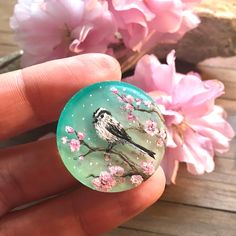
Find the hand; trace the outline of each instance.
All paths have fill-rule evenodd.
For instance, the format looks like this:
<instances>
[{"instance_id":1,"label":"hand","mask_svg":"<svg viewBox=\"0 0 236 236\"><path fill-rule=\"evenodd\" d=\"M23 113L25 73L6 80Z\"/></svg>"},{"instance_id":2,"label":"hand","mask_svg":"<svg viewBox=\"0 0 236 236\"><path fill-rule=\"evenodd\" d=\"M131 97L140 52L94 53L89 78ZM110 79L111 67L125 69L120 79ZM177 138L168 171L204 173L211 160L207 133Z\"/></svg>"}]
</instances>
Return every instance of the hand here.
<instances>
[{"instance_id":1,"label":"hand","mask_svg":"<svg viewBox=\"0 0 236 236\"><path fill-rule=\"evenodd\" d=\"M15 235L20 236L34 235L47 236L55 235L59 236L88 235L95 236L110 230L134 216L156 201L162 193L165 185L165 178L161 168L148 180L140 186L130 191L119 193L100 193L83 186L70 175L60 160L54 138L44 140L30 143L0 150L0 217L0 235L5 236ZM95 54L88 54L49 62L6 74L0 75L0 140L6 139L41 125L57 120L64 105L73 94L82 88L98 81L111 80L120 80L120 69L118 63L110 56ZM26 209L10 212L14 208L23 204L54 195L61 194Z\"/></svg>"}]
</instances>

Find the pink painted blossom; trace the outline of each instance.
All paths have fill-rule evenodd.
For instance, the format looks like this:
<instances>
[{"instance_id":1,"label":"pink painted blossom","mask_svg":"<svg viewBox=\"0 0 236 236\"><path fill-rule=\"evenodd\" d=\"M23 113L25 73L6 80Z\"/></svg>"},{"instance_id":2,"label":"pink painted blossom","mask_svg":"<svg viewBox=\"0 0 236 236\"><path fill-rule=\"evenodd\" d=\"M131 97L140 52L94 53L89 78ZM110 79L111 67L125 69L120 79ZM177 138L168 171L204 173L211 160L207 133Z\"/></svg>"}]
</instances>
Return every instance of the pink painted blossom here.
<instances>
[{"instance_id":1,"label":"pink painted blossom","mask_svg":"<svg viewBox=\"0 0 236 236\"><path fill-rule=\"evenodd\" d=\"M70 134L74 133L74 128L71 127L71 126L67 126L66 125L65 130L68 134Z\"/></svg>"},{"instance_id":2,"label":"pink painted blossom","mask_svg":"<svg viewBox=\"0 0 236 236\"><path fill-rule=\"evenodd\" d=\"M85 136L85 133L79 132L78 131L77 136L79 139L79 140L83 140Z\"/></svg>"},{"instance_id":3,"label":"pink painted blossom","mask_svg":"<svg viewBox=\"0 0 236 236\"><path fill-rule=\"evenodd\" d=\"M111 175L116 176L123 176L124 174L124 168L120 166L110 166L109 169Z\"/></svg>"},{"instance_id":4,"label":"pink painted blossom","mask_svg":"<svg viewBox=\"0 0 236 236\"><path fill-rule=\"evenodd\" d=\"M62 143L65 144L68 142L68 137L65 136L61 138Z\"/></svg>"},{"instance_id":5,"label":"pink painted blossom","mask_svg":"<svg viewBox=\"0 0 236 236\"><path fill-rule=\"evenodd\" d=\"M142 104L142 100L138 98L135 99L136 103L137 108L138 107Z\"/></svg>"},{"instance_id":6,"label":"pink painted blossom","mask_svg":"<svg viewBox=\"0 0 236 236\"><path fill-rule=\"evenodd\" d=\"M136 116L132 113L129 113L127 118L128 118L129 121L133 121L136 120Z\"/></svg>"},{"instance_id":7,"label":"pink painted blossom","mask_svg":"<svg viewBox=\"0 0 236 236\"><path fill-rule=\"evenodd\" d=\"M71 139L69 144L71 152L75 152L80 150L80 141L75 139Z\"/></svg>"},{"instance_id":8,"label":"pink painted blossom","mask_svg":"<svg viewBox=\"0 0 236 236\"><path fill-rule=\"evenodd\" d=\"M143 173L148 174L146 175L151 175L155 172L155 168L153 162L151 161L147 161L149 162L143 162L141 163L141 167L143 171Z\"/></svg>"},{"instance_id":9,"label":"pink painted blossom","mask_svg":"<svg viewBox=\"0 0 236 236\"><path fill-rule=\"evenodd\" d=\"M134 109L134 108L131 104L127 103L124 107L125 110L129 111L133 111Z\"/></svg>"},{"instance_id":10,"label":"pink painted blossom","mask_svg":"<svg viewBox=\"0 0 236 236\"><path fill-rule=\"evenodd\" d=\"M110 89L113 94L118 94L119 92L117 88L113 87Z\"/></svg>"},{"instance_id":11,"label":"pink painted blossom","mask_svg":"<svg viewBox=\"0 0 236 236\"><path fill-rule=\"evenodd\" d=\"M144 101L144 105L148 107L149 109L152 105L152 102L150 101Z\"/></svg>"},{"instance_id":12,"label":"pink painted blossom","mask_svg":"<svg viewBox=\"0 0 236 236\"><path fill-rule=\"evenodd\" d=\"M158 135L162 140L166 140L167 138L167 133L166 129L165 129L161 127L159 130Z\"/></svg>"},{"instance_id":13,"label":"pink painted blossom","mask_svg":"<svg viewBox=\"0 0 236 236\"><path fill-rule=\"evenodd\" d=\"M80 0L18 0L14 10L14 14L10 21L11 28L15 31L16 37L16 41L24 51L22 62L23 67L49 60L71 56L80 53L86 53L93 52L106 53L108 50L108 45L114 41L114 35L116 31L116 25L113 18L106 1L92 0L88 0L84 1Z\"/></svg>"},{"instance_id":14,"label":"pink painted blossom","mask_svg":"<svg viewBox=\"0 0 236 236\"><path fill-rule=\"evenodd\" d=\"M180 0L171 0L167 1L159 0L142 0L136 1L124 0L122 1L112 0L108 2L110 11L112 12L116 20L118 26L118 30L126 46L127 47L139 51L144 46L152 47L156 42L162 42L168 40L174 41L182 37L185 32L195 27L199 24L199 19L191 11L192 4L189 4L190 1ZM200 0L193 2L197 3L201 1Z\"/></svg>"},{"instance_id":15,"label":"pink painted blossom","mask_svg":"<svg viewBox=\"0 0 236 236\"><path fill-rule=\"evenodd\" d=\"M145 55L138 63L135 70L134 76L127 78L126 81L135 85L150 93L158 105L161 111L164 116L166 125L168 129L167 142L167 147L166 152L161 164L166 174L167 182L175 182L175 178L177 173L179 162L183 162L187 163L187 170L193 174L202 174L205 172L210 172L214 170L214 162L213 157L215 152L223 153L228 150L230 141L234 135L234 131L224 118L225 114L224 110L215 104L215 99L223 93L224 87L220 81L212 80L202 81L199 75L195 73L190 73L186 75L177 73L175 69L175 52L173 51L167 56L167 64L161 64L155 56L151 55Z\"/></svg>"},{"instance_id":16,"label":"pink painted blossom","mask_svg":"<svg viewBox=\"0 0 236 236\"><path fill-rule=\"evenodd\" d=\"M158 137L156 143L157 146L160 147L164 146L165 142L164 141L161 137Z\"/></svg>"},{"instance_id":17,"label":"pink painted blossom","mask_svg":"<svg viewBox=\"0 0 236 236\"><path fill-rule=\"evenodd\" d=\"M159 131L157 127L157 123L151 120L147 120L144 126L144 128L145 132L152 136L156 135L156 133L157 135Z\"/></svg>"},{"instance_id":18,"label":"pink painted blossom","mask_svg":"<svg viewBox=\"0 0 236 236\"><path fill-rule=\"evenodd\" d=\"M143 177L140 175L132 175L130 179L131 183L136 186L140 185L143 181Z\"/></svg>"},{"instance_id":19,"label":"pink painted blossom","mask_svg":"<svg viewBox=\"0 0 236 236\"><path fill-rule=\"evenodd\" d=\"M128 95L125 97L125 101L129 103L133 103L135 100L133 96L132 95Z\"/></svg>"},{"instance_id":20,"label":"pink painted blossom","mask_svg":"<svg viewBox=\"0 0 236 236\"><path fill-rule=\"evenodd\" d=\"M99 176L100 177L98 177L94 179L93 179L92 183L95 187L96 189L100 191L107 192L111 190L116 184L116 180L115 179L110 173L106 171L102 171Z\"/></svg>"},{"instance_id":21,"label":"pink painted blossom","mask_svg":"<svg viewBox=\"0 0 236 236\"><path fill-rule=\"evenodd\" d=\"M84 156L82 154L80 157L79 155L79 160L82 161L84 160Z\"/></svg>"}]
</instances>

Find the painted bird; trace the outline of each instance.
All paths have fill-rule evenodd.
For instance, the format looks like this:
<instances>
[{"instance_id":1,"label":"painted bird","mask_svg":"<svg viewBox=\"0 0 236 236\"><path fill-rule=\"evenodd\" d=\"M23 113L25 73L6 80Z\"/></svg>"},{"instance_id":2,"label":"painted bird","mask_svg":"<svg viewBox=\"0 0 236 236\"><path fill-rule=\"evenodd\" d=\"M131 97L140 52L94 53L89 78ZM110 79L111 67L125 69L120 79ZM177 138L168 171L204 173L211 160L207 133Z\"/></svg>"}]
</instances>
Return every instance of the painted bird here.
<instances>
[{"instance_id":1,"label":"painted bird","mask_svg":"<svg viewBox=\"0 0 236 236\"><path fill-rule=\"evenodd\" d=\"M111 150L113 146L119 143L123 143L121 144L127 143L131 145L142 152L146 153L146 154L155 159L155 154L153 151L149 150L142 146L134 142L124 129L120 122L117 121L107 109L103 108L99 108L94 112L93 117L93 123L97 133L100 138L107 141L109 144L107 151Z\"/></svg>"}]
</instances>

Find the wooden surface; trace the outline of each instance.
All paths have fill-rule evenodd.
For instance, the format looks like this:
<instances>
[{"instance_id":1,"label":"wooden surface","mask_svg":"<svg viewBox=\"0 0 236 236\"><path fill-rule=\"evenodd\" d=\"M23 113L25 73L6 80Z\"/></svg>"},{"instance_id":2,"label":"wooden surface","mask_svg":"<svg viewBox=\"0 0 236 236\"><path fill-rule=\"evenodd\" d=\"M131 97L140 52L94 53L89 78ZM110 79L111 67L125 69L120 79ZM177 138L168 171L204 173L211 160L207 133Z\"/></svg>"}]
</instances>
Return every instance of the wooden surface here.
<instances>
[{"instance_id":1,"label":"wooden surface","mask_svg":"<svg viewBox=\"0 0 236 236\"><path fill-rule=\"evenodd\" d=\"M116 229L105 235L110 236L141 236L168 235L193 236L197 235L210 236L236 236L236 162L235 158L236 150L236 140L234 139L231 146L231 150L226 154L222 156L216 157L216 168L214 172L200 176L193 176L187 173L185 166L181 165L176 185L167 186L165 192L160 201L157 202L151 207L138 216ZM17 49L10 30L8 24L9 17L12 13L12 6L15 1L11 0L6 1L0 0L0 56L5 55ZM234 127L236 127L236 115L232 112L229 118Z\"/></svg>"}]
</instances>

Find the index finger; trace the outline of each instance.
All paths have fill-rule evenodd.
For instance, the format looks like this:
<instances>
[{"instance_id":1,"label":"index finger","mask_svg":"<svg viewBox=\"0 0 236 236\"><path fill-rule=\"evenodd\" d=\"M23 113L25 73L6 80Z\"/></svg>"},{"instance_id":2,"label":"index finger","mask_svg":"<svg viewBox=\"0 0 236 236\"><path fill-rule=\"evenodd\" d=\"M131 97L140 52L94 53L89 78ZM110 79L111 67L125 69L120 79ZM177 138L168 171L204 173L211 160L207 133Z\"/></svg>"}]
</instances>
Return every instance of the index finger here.
<instances>
[{"instance_id":1,"label":"index finger","mask_svg":"<svg viewBox=\"0 0 236 236\"><path fill-rule=\"evenodd\" d=\"M57 119L61 110L69 98L76 92L82 88L96 82L108 80L120 80L121 76L120 68L118 62L112 57L102 54L85 54L77 56L48 62L39 65L33 66L20 70L0 75L0 140L11 137L33 128L53 121Z\"/></svg>"}]
</instances>

